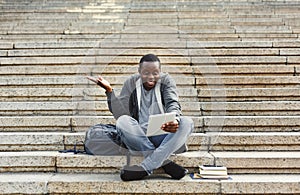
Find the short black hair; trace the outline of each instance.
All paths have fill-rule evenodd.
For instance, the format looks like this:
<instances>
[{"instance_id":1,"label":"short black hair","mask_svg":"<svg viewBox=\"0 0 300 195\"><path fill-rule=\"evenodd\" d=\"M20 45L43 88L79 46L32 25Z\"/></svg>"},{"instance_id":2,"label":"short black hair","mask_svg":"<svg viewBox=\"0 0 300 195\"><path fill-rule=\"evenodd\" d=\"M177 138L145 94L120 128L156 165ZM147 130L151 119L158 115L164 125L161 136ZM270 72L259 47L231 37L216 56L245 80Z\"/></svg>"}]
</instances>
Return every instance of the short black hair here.
<instances>
[{"instance_id":1,"label":"short black hair","mask_svg":"<svg viewBox=\"0 0 300 195\"><path fill-rule=\"evenodd\" d=\"M160 60L156 55L152 54L147 54L143 56L140 60L139 64L139 68L141 68L141 66L143 63L144 62L159 62L159 68L160 66Z\"/></svg>"}]
</instances>

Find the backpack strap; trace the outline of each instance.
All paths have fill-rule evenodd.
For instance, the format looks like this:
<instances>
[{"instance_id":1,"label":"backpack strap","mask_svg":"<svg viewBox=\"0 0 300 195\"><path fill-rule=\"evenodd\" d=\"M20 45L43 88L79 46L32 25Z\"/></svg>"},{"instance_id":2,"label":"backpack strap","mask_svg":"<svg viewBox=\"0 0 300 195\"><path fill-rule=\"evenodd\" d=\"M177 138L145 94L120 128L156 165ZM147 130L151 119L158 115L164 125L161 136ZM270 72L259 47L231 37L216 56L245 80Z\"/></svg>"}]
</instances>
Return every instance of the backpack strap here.
<instances>
[{"instance_id":1,"label":"backpack strap","mask_svg":"<svg viewBox=\"0 0 300 195\"><path fill-rule=\"evenodd\" d=\"M60 153L72 153L76 154L80 153L83 154L87 154L85 150L77 150L77 145L80 143L84 144L83 143L83 141L79 141L75 143L73 149L65 150L59 150Z\"/></svg>"}]
</instances>

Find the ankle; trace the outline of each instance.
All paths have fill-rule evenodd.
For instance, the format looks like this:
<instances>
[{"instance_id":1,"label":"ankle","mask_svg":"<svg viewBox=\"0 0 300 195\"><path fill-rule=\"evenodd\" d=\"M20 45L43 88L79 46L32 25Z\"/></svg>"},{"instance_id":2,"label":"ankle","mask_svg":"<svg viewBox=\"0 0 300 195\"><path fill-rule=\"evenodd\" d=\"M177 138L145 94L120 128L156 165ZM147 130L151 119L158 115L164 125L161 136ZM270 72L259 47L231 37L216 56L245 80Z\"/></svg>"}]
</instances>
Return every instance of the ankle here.
<instances>
[{"instance_id":1,"label":"ankle","mask_svg":"<svg viewBox=\"0 0 300 195\"><path fill-rule=\"evenodd\" d=\"M144 178L144 177L148 175L148 173L143 167L136 165L132 165L134 166L125 166L121 171L121 172L120 176L123 181L127 181L140 180Z\"/></svg>"},{"instance_id":2,"label":"ankle","mask_svg":"<svg viewBox=\"0 0 300 195\"><path fill-rule=\"evenodd\" d=\"M178 180L184 177L188 172L188 170L181 166L171 161L167 161L166 163L168 163L162 166L162 167L164 170L166 174L170 175L173 179L177 179Z\"/></svg>"}]
</instances>

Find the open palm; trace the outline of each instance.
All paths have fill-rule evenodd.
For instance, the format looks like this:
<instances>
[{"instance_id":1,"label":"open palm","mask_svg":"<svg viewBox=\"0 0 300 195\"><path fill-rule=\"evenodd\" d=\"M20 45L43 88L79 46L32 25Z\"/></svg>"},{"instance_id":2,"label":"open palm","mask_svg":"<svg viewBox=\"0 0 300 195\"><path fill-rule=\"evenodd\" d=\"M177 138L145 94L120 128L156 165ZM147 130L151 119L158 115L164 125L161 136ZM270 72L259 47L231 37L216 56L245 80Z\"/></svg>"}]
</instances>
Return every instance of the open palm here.
<instances>
[{"instance_id":1,"label":"open palm","mask_svg":"<svg viewBox=\"0 0 300 195\"><path fill-rule=\"evenodd\" d=\"M95 83L106 90L106 91L111 92L112 90L112 88L109 82L103 78L104 77L99 76L96 78L89 76L87 76L87 80L88 79Z\"/></svg>"}]
</instances>

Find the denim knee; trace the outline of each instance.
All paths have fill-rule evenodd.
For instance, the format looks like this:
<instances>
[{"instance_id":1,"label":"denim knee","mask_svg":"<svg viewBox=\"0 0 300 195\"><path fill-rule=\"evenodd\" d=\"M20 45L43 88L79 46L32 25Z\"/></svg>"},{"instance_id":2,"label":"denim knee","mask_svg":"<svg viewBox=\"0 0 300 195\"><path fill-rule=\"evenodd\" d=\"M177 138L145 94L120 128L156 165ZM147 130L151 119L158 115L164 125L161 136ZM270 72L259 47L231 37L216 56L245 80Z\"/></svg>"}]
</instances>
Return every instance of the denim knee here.
<instances>
[{"instance_id":1,"label":"denim knee","mask_svg":"<svg viewBox=\"0 0 300 195\"><path fill-rule=\"evenodd\" d=\"M180 118L180 128L178 129L182 129L184 131L189 133L189 134L193 132L194 128L194 122L190 117L182 116Z\"/></svg>"},{"instance_id":2,"label":"denim knee","mask_svg":"<svg viewBox=\"0 0 300 195\"><path fill-rule=\"evenodd\" d=\"M122 129L122 127L125 127L123 126L128 125L128 122L133 119L133 118L127 115L123 115L121 116L117 119L116 124L117 128Z\"/></svg>"}]
</instances>

